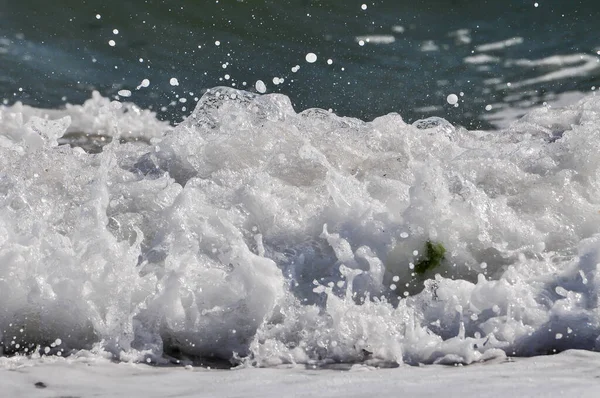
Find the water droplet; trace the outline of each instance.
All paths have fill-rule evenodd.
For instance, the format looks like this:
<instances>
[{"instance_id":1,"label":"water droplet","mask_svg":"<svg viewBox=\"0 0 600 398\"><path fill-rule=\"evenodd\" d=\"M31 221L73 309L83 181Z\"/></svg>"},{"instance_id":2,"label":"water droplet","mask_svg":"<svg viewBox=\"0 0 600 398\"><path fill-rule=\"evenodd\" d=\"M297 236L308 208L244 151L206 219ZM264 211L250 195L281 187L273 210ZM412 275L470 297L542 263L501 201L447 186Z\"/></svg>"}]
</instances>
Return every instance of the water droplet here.
<instances>
[{"instance_id":1,"label":"water droplet","mask_svg":"<svg viewBox=\"0 0 600 398\"><path fill-rule=\"evenodd\" d=\"M447 99L448 104L453 105L457 104L458 100L458 96L455 94L450 94L449 96L448 94L446 101Z\"/></svg>"},{"instance_id":2,"label":"water droplet","mask_svg":"<svg viewBox=\"0 0 600 398\"><path fill-rule=\"evenodd\" d=\"M262 94L264 94L267 90L267 88L265 84L262 80L257 80L255 84L255 87L258 92Z\"/></svg>"}]
</instances>

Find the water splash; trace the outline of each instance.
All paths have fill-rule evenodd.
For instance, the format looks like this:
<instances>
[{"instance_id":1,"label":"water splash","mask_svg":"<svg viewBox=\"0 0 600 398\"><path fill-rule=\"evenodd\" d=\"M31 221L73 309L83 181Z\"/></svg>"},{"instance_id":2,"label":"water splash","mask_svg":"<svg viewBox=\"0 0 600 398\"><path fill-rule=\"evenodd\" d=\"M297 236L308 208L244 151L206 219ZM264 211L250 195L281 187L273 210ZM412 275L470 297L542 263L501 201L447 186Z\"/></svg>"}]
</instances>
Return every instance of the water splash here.
<instances>
[{"instance_id":1,"label":"water splash","mask_svg":"<svg viewBox=\"0 0 600 398\"><path fill-rule=\"evenodd\" d=\"M18 105L0 108L0 337L3 353L107 355L123 360L214 357L264 366L288 363L366 362L375 364L420 363L469 363L504 355L534 355L572 348L597 349L600 330L598 306L599 174L598 147L600 102L594 96L563 110L541 108L502 132L468 131L438 119L406 124L398 114L385 115L369 123L316 109L296 113L285 95L259 95L218 87L203 96L193 114L176 129L157 121L151 113L96 96L83 105L50 112ZM441 243L446 250L442 264L429 274L419 275L413 269L429 240ZM85 152L67 137L73 131L110 137L95 153ZM116 140L126 131L140 140Z\"/></svg>"}]
</instances>

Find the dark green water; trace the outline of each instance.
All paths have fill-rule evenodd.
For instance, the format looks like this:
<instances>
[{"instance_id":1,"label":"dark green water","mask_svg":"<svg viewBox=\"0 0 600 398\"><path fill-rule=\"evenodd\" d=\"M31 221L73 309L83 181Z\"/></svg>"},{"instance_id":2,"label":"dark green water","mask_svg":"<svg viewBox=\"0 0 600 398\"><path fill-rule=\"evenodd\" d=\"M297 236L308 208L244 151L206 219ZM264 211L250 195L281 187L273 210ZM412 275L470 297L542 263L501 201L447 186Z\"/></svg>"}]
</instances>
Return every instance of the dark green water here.
<instances>
[{"instance_id":1,"label":"dark green water","mask_svg":"<svg viewBox=\"0 0 600 398\"><path fill-rule=\"evenodd\" d=\"M176 122L193 109L193 100L208 88L224 84L253 89L257 79L266 82L268 92L280 92L290 96L297 110L313 107L332 108L336 113L368 119L391 112L398 112L408 121L435 115L466 126L488 128L490 117L508 121L529 107L566 98L574 99L600 85L600 2L591 0L569 1L552 0L524 1L431 0L419 1L276 0L165 1L67 0L52 2L37 0L0 0L0 95L8 104L17 101L40 107L59 107L66 102L82 103L93 89L111 97L124 88L134 93L127 100L157 110L161 117ZM445 99L453 93L459 96L458 108L450 105ZM134 90L144 78L150 80L150 87ZM306 63L306 53L317 54L316 63ZM283 84L273 85L273 78L284 78ZM508 40L505 46L485 46ZM170 85L170 78L177 78L179 86ZM371 39L361 46L360 39ZM296 74L290 69L299 64Z\"/></svg>"}]
</instances>

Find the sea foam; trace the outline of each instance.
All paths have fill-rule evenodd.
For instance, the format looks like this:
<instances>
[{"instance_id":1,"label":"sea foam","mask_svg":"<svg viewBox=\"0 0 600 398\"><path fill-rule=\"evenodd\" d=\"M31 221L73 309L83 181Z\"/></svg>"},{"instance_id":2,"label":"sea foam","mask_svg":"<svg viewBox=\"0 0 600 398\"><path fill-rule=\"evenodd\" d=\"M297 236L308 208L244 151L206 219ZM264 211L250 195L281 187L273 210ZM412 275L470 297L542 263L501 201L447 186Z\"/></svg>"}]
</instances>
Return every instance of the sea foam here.
<instances>
[{"instance_id":1,"label":"sea foam","mask_svg":"<svg viewBox=\"0 0 600 398\"><path fill-rule=\"evenodd\" d=\"M216 357L265 367L285 363L327 364L332 362L397 363L469 363L506 355L537 355L571 348L600 349L600 329L598 264L600 233L600 100L593 96L565 109L540 108L503 131L468 131L436 117L408 124L396 113L365 122L313 108L296 114L288 98L279 94L261 95L219 87L204 94L190 118L174 128L157 120L151 112L95 95L84 105L49 111L18 105L0 108L0 349L6 354L108 355L121 360L164 362L169 359ZM428 242L441 243L447 252L440 266L421 274L414 272ZM96 150L85 151L75 145L90 136L105 138Z\"/></svg>"}]
</instances>

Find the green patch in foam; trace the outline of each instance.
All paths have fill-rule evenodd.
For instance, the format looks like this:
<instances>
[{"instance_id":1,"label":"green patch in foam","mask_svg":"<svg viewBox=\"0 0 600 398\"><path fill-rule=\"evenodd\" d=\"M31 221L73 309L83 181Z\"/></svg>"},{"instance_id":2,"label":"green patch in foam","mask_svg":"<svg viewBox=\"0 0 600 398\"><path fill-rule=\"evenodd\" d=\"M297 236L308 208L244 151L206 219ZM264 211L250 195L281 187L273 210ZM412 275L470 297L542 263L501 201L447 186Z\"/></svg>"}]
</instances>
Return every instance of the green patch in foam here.
<instances>
[{"instance_id":1,"label":"green patch in foam","mask_svg":"<svg viewBox=\"0 0 600 398\"><path fill-rule=\"evenodd\" d=\"M428 240L425 244L424 253L420 260L415 264L414 270L416 274L421 275L425 274L427 271L431 270L440 266L445 257L446 249L441 243Z\"/></svg>"}]
</instances>

